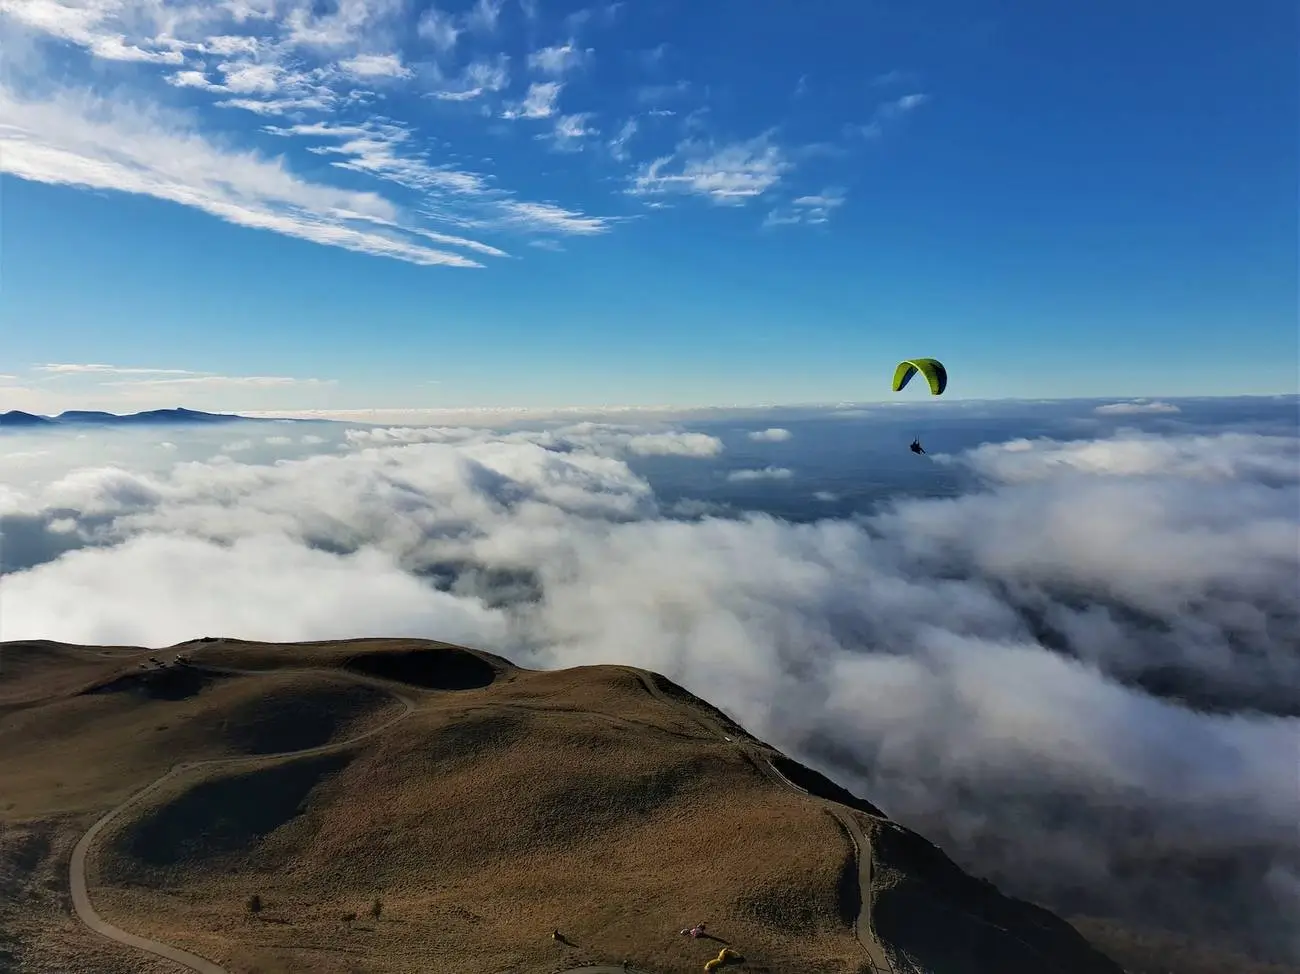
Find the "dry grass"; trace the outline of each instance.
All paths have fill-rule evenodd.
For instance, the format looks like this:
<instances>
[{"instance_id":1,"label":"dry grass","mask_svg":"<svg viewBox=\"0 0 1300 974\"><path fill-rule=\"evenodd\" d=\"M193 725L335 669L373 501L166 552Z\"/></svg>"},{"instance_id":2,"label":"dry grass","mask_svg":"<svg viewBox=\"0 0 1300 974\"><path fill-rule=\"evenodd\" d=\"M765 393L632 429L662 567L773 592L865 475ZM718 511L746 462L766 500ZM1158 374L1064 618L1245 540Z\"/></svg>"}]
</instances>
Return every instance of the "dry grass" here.
<instances>
[{"instance_id":1,"label":"dry grass","mask_svg":"<svg viewBox=\"0 0 1300 974\"><path fill-rule=\"evenodd\" d=\"M371 723L392 715L398 706L385 692L325 674L284 672L257 677L225 676L197 680L193 694L177 697L153 693L148 683L151 673L114 666L74 692L0 714L0 779L6 783L0 798L0 814L9 819L66 814L112 806L177 762L292 749L349 737Z\"/></svg>"},{"instance_id":2,"label":"dry grass","mask_svg":"<svg viewBox=\"0 0 1300 974\"><path fill-rule=\"evenodd\" d=\"M111 658L56 644L5 646L6 682L0 702L0 902L0 970L168 970L89 936L68 913L66 875L70 847L92 820L179 762L244 756L238 765L199 766L169 780L101 833L88 867L98 912L116 926L211 957L233 972L512 972L546 974L579 964L623 961L664 974L699 970L728 943L745 957L744 972L860 974L868 969L852 928L860 897L851 840L820 802L773 782L740 750L699 726L702 715L742 738L745 731L663 678L653 677L668 704L649 694L638 671L608 665L533 673L486 654L415 640L356 640L289 645L206 642L152 653L168 661L182 647L200 667L147 673L136 666L151 653L129 650ZM901 950L920 959L953 937L986 959L982 967L931 957L945 972L1046 970L1112 972L1067 924L965 876L924 841L869 814L858 815L866 835L876 835L876 922ZM278 758L274 753L345 741L403 711L380 683L394 678L417 704L414 714L371 737L324 753ZM780 764L788 778L867 813L873 808L792 762ZM702 920L718 940L682 937L678 930ZM1022 940L1035 949L1038 968L1017 953Z\"/></svg>"},{"instance_id":3,"label":"dry grass","mask_svg":"<svg viewBox=\"0 0 1300 974\"><path fill-rule=\"evenodd\" d=\"M0 972L20 971L29 974L176 974L180 970L170 962L152 961L135 951L105 940L87 931L72 915L67 890L67 863L73 845L94 816L65 819L51 819L17 824L0 821Z\"/></svg>"},{"instance_id":4,"label":"dry grass","mask_svg":"<svg viewBox=\"0 0 1300 974\"><path fill-rule=\"evenodd\" d=\"M277 762L277 767L179 784L151 808L106 838L95 879L115 891L113 914L127 928L221 955L233 941L268 947L293 942L343 954L359 946L389 958L374 970L550 971L560 954L581 961L629 959L655 971L697 970L711 946L676 933L700 918L772 969L851 971L860 952L835 900L849 851L833 823L796 796L780 793L732 749L637 733L590 715L505 709L468 711L450 707L421 713L386 733L380 742L343 755ZM376 895L385 901L381 920L342 924L345 912L362 912ZM253 921L235 909L254 890L268 903L265 917ZM804 890L799 914L788 911L790 886ZM548 938L559 927L576 947L556 947ZM188 940L184 931L196 928L210 932Z\"/></svg>"}]
</instances>

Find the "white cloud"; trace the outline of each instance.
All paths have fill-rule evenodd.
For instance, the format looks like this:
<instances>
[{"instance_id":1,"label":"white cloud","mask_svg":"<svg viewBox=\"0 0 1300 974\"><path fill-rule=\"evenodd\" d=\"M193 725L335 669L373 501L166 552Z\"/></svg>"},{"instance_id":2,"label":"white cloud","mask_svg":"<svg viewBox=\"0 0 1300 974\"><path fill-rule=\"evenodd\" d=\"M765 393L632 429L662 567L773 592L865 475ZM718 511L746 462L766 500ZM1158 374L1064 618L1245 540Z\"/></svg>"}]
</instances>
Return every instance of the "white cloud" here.
<instances>
[{"instance_id":1,"label":"white cloud","mask_svg":"<svg viewBox=\"0 0 1300 974\"><path fill-rule=\"evenodd\" d=\"M1280 437L1266 438L1240 433L1224 433L1214 436L1165 437L1128 431L1109 439L1060 442L1049 439L1017 439L1002 443L984 445L968 452L959 460L983 475L1004 483L1022 483L1082 475L1099 478L1174 477L1186 482L1209 480L1260 480L1280 483L1300 476L1300 451L1295 440Z\"/></svg>"},{"instance_id":2,"label":"white cloud","mask_svg":"<svg viewBox=\"0 0 1300 974\"><path fill-rule=\"evenodd\" d=\"M554 149L577 150L599 136L611 159L627 162L638 119L628 117L612 139L580 92L563 91L564 80L594 56L576 31L613 22L619 4L596 4L564 19L575 33L523 56L536 81L509 100L509 58L499 51L503 19L518 12L496 0L412 9L402 0L335 0L323 5L297 0L232 0L203 5L192 0L0 0L0 20L26 43L22 59L6 51L9 69L0 91L0 169L24 179L80 188L145 194L202 210L222 220L321 244L421 264L481 267L480 256L504 256L501 248L444 231L448 229L534 233L602 233L614 224L551 201L531 201L450 159L466 159L443 123L492 127L494 118L545 120L550 124L535 139ZM642 169L634 190L650 197L689 192L720 202L740 202L769 191L793 165L782 151L759 140L728 146L693 140ZM309 145L340 168L385 180L381 195L354 192L343 174L299 176L300 147L288 143L283 157L266 157L257 147L263 120L280 133L313 140L312 126L360 130L349 145ZM647 107L691 91L688 82L638 84L664 76L657 72L629 80L627 95ZM411 96L444 103L434 119L394 116L410 109ZM688 115L681 131L703 136L703 108ZM126 72L104 64L87 72L86 60L138 61ZM675 111L657 106L641 113L642 124ZM50 40L79 48L70 64ZM229 167L242 177L229 186L217 174ZM531 1L517 9L531 22L538 13ZM478 158L474 165L496 168L496 160ZM536 246L559 246L545 237Z\"/></svg>"},{"instance_id":3,"label":"white cloud","mask_svg":"<svg viewBox=\"0 0 1300 974\"><path fill-rule=\"evenodd\" d=\"M504 90L509 84L508 60L505 55L500 55L495 61L477 60L470 63L459 78L445 81L442 87L429 93L430 97L440 100L459 102L470 101L498 91Z\"/></svg>"},{"instance_id":4,"label":"white cloud","mask_svg":"<svg viewBox=\"0 0 1300 974\"><path fill-rule=\"evenodd\" d=\"M393 20L404 13L404 0L337 0L332 6L328 6L317 16L318 7L310 3L290 6L283 19L287 39L295 45L332 51L356 47L388 28Z\"/></svg>"},{"instance_id":5,"label":"white cloud","mask_svg":"<svg viewBox=\"0 0 1300 974\"><path fill-rule=\"evenodd\" d=\"M632 428L605 423L581 422L546 432L522 432L500 435L501 442L535 444L547 449L580 449L605 456L629 454L640 456L674 456L708 458L717 457L724 449L721 439L704 433L669 430L657 432L637 432ZM345 440L354 447L398 443L462 443L480 438L482 434L471 427L398 427L347 430Z\"/></svg>"},{"instance_id":6,"label":"white cloud","mask_svg":"<svg viewBox=\"0 0 1300 974\"><path fill-rule=\"evenodd\" d=\"M179 369L122 367L104 364L90 363L86 364L66 363L51 363L35 366L33 371L62 375L101 374L126 375L196 375L191 370Z\"/></svg>"},{"instance_id":7,"label":"white cloud","mask_svg":"<svg viewBox=\"0 0 1300 974\"><path fill-rule=\"evenodd\" d=\"M626 121L608 144L609 151L616 160L625 161L631 156L627 145L638 130L638 121L633 118Z\"/></svg>"},{"instance_id":8,"label":"white cloud","mask_svg":"<svg viewBox=\"0 0 1300 974\"><path fill-rule=\"evenodd\" d=\"M0 0L0 14L27 28L84 48L94 56L105 60L179 64L185 56L165 37L152 38L143 46L128 40L125 34L115 29L113 15L116 3L70 3L57 0ZM138 13L147 18L153 13L149 5L143 5ZM150 24L152 34L162 25Z\"/></svg>"},{"instance_id":9,"label":"white cloud","mask_svg":"<svg viewBox=\"0 0 1300 974\"><path fill-rule=\"evenodd\" d=\"M578 48L575 41L571 40L564 44L552 46L540 49L529 54L528 63L530 68L550 75L561 76L583 64L593 52L590 48L584 49Z\"/></svg>"},{"instance_id":10,"label":"white cloud","mask_svg":"<svg viewBox=\"0 0 1300 974\"><path fill-rule=\"evenodd\" d=\"M454 17L434 6L430 6L421 15L417 23L417 35L431 43L438 52L445 54L452 51L463 29L458 26Z\"/></svg>"},{"instance_id":11,"label":"white cloud","mask_svg":"<svg viewBox=\"0 0 1300 974\"><path fill-rule=\"evenodd\" d=\"M793 437L791 433L788 429L777 427L772 427L764 430L756 431L752 431L747 434L750 440L758 442L784 442L789 440Z\"/></svg>"},{"instance_id":12,"label":"white cloud","mask_svg":"<svg viewBox=\"0 0 1300 974\"><path fill-rule=\"evenodd\" d=\"M466 24L469 29L488 34L494 33L497 29L504 0L477 0L466 15Z\"/></svg>"},{"instance_id":13,"label":"white cloud","mask_svg":"<svg viewBox=\"0 0 1300 974\"><path fill-rule=\"evenodd\" d=\"M772 466L767 466L759 469L744 469L732 471L726 476L728 480L734 482L749 482L767 480L782 480L789 479L793 474L790 469Z\"/></svg>"},{"instance_id":14,"label":"white cloud","mask_svg":"<svg viewBox=\"0 0 1300 974\"><path fill-rule=\"evenodd\" d=\"M227 376L210 374L170 378L118 380L104 383L105 386L150 389L170 387L179 389L201 387L214 387L221 388L236 387L317 386L334 384L337 380L327 380L315 378L302 378L282 376Z\"/></svg>"},{"instance_id":15,"label":"white cloud","mask_svg":"<svg viewBox=\"0 0 1300 974\"><path fill-rule=\"evenodd\" d=\"M402 0L342 0L325 10L305 6L195 5L129 7L111 3L87 7L59 0L22 4L0 0L0 16L39 36L63 38L102 55L111 36L119 36L159 63L159 77L207 106L184 113L150 104L151 90L142 83L99 96L67 85L74 73L36 57L0 86L0 169L26 179L60 185L146 194L201 209L229 222L352 250L422 264L481 267L474 255L506 256L501 248L422 224L443 222L464 229L586 234L606 231L613 223L548 201L526 201L483 174L464 171L430 157L434 141L409 124L373 112L376 85L388 92L420 75L433 99L452 102L487 99L509 83L506 55L473 57L459 75L447 76L436 62L407 65L397 51L407 49L403 32L413 31L446 54L465 30L487 35L496 30L501 4L482 0L456 19L429 9L416 24L405 20ZM286 160L235 147L232 135L211 135L213 106L290 120L264 131L318 141L308 150L338 157L334 165L386 181L393 196L354 192L296 176ZM561 119L553 136L556 145L573 146L594 131L589 113L573 112ZM522 117L554 117L558 88L543 84L531 91L518 110ZM409 206L400 204L393 186L416 196ZM353 132L345 143L336 142L330 130Z\"/></svg>"},{"instance_id":16,"label":"white cloud","mask_svg":"<svg viewBox=\"0 0 1300 974\"><path fill-rule=\"evenodd\" d=\"M319 154L344 156L336 165L375 176L405 187L434 192L420 208L437 219L470 229L504 229L584 235L606 233L616 221L606 217L593 217L550 203L519 200L491 187L484 176L434 165L402 151L409 133L399 125L370 122L363 125L337 125L317 123L268 130L280 134L336 140L310 148ZM492 256L505 256L500 249L463 238L421 229L413 231L431 240L465 248ZM437 198L452 198L452 204L438 204Z\"/></svg>"},{"instance_id":17,"label":"white cloud","mask_svg":"<svg viewBox=\"0 0 1300 974\"><path fill-rule=\"evenodd\" d=\"M548 118L556 113L556 106L563 83L557 82L537 82L529 85L526 95L520 104L503 111L502 117L509 119L537 119Z\"/></svg>"},{"instance_id":18,"label":"white cloud","mask_svg":"<svg viewBox=\"0 0 1300 974\"><path fill-rule=\"evenodd\" d=\"M879 112L885 117L894 117L914 110L929 101L930 97L923 93L913 93L902 96L891 102L886 103L880 107Z\"/></svg>"},{"instance_id":19,"label":"white cloud","mask_svg":"<svg viewBox=\"0 0 1300 974\"><path fill-rule=\"evenodd\" d=\"M614 218L591 217L569 211L554 204L513 201L503 205L502 223L539 231L556 232L579 235L592 235L607 232L614 222Z\"/></svg>"},{"instance_id":20,"label":"white cloud","mask_svg":"<svg viewBox=\"0 0 1300 974\"><path fill-rule=\"evenodd\" d=\"M868 138L876 138L882 135L885 125L914 111L931 100L930 95L923 93L910 93L878 105L867 123L848 128Z\"/></svg>"},{"instance_id":21,"label":"white cloud","mask_svg":"<svg viewBox=\"0 0 1300 974\"><path fill-rule=\"evenodd\" d=\"M718 438L700 433L661 433L633 436L627 442L627 447L632 453L643 456L654 455L672 455L702 457L715 457L723 451L723 444Z\"/></svg>"},{"instance_id":22,"label":"white cloud","mask_svg":"<svg viewBox=\"0 0 1300 974\"><path fill-rule=\"evenodd\" d=\"M1099 414L1106 415L1162 414L1175 414L1181 412L1180 407L1171 403L1141 399L1131 401L1109 404L1098 406L1094 411Z\"/></svg>"},{"instance_id":23,"label":"white cloud","mask_svg":"<svg viewBox=\"0 0 1300 974\"><path fill-rule=\"evenodd\" d=\"M845 201L844 191L837 188L829 188L818 194L795 197L787 206L775 209L769 213L764 222L764 226L791 225L820 225L828 222L834 210L843 205Z\"/></svg>"},{"instance_id":24,"label":"white cloud","mask_svg":"<svg viewBox=\"0 0 1300 974\"><path fill-rule=\"evenodd\" d=\"M633 179L632 193L642 195L655 195L671 193L687 193L705 196L717 204L743 204L775 187L793 167L779 146L772 142L770 133L765 133L752 139L719 147L715 144L688 141L681 144L674 155L661 157L645 165Z\"/></svg>"},{"instance_id":25,"label":"white cloud","mask_svg":"<svg viewBox=\"0 0 1300 974\"><path fill-rule=\"evenodd\" d=\"M979 489L942 499L899 498L873 516L797 524L759 515L725 518L703 502L674 507L697 522L665 518L653 490L622 461L633 438L681 431L578 423L567 428L499 434L459 428L356 440L348 451L332 450L342 431L319 428L321 455L252 463L188 459L230 438L229 430L167 454L141 437L135 455L90 462L115 441L42 440L64 454L63 468L36 476L19 473L49 459L0 456L1 508L27 528L5 558L26 568L6 575L2 636L159 645L210 633L277 640L406 633L480 645L536 666L618 662L657 669L725 708L762 738L822 768L938 843L951 857L1013 893L1049 903L1085 894L1098 910L1194 930L1208 916L1222 916L1231 936L1285 951L1295 904L1282 880L1294 861L1296 698L1300 691L1296 581L1300 574L1300 447L1295 438L1243 434L992 444L956 459L984 476ZM1214 701L1189 707L1141 689L1155 679ZM1212 887L1194 878L1206 860L1224 866Z\"/></svg>"},{"instance_id":26,"label":"white cloud","mask_svg":"<svg viewBox=\"0 0 1300 974\"><path fill-rule=\"evenodd\" d=\"M68 92L43 100L27 100L0 86L0 170L36 182L146 195L190 206L237 225L271 231L317 243L418 264L475 267L483 265L462 255L426 246L402 224L396 206L375 194L344 190L305 180L290 173L281 161L219 147L192 129L184 117Z\"/></svg>"},{"instance_id":27,"label":"white cloud","mask_svg":"<svg viewBox=\"0 0 1300 974\"><path fill-rule=\"evenodd\" d=\"M563 151L574 151L581 148L583 141L599 134L598 130L588 124L593 113L576 113L557 117L553 130L549 133L537 137L540 138L549 138L556 149Z\"/></svg>"},{"instance_id":28,"label":"white cloud","mask_svg":"<svg viewBox=\"0 0 1300 974\"><path fill-rule=\"evenodd\" d=\"M340 69L355 77L363 79L390 78L404 79L412 76L413 72L403 64L400 55L391 54L360 54L339 62Z\"/></svg>"}]
</instances>

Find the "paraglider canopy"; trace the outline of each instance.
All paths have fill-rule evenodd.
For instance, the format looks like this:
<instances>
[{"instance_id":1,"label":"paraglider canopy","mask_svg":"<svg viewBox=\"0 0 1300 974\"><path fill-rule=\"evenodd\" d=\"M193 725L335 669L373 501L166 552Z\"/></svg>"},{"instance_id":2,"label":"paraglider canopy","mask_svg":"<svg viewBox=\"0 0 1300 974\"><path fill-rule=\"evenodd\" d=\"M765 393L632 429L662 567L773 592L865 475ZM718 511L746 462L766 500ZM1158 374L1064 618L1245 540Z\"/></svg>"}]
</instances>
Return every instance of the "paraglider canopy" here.
<instances>
[{"instance_id":1,"label":"paraglider canopy","mask_svg":"<svg viewBox=\"0 0 1300 974\"><path fill-rule=\"evenodd\" d=\"M927 380L931 394L938 396L945 391L947 383L947 371L942 363L932 358L917 358L900 362L896 368L892 384L892 391L901 391L916 373L920 372Z\"/></svg>"}]
</instances>

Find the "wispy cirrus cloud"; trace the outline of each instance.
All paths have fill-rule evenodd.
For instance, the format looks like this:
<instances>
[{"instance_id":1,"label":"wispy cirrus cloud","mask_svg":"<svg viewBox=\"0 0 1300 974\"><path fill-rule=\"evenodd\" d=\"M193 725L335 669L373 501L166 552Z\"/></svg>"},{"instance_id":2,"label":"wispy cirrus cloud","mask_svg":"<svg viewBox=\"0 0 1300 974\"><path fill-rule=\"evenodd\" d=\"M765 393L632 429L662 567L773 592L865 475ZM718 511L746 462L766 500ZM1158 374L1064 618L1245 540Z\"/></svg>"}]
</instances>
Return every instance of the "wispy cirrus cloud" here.
<instances>
[{"instance_id":1,"label":"wispy cirrus cloud","mask_svg":"<svg viewBox=\"0 0 1300 974\"><path fill-rule=\"evenodd\" d=\"M337 380L280 376L231 376L212 374L198 374L177 377L116 380L103 384L111 387L154 390L164 387L179 388L194 388L199 387L219 389L319 386L335 385Z\"/></svg>"},{"instance_id":2,"label":"wispy cirrus cloud","mask_svg":"<svg viewBox=\"0 0 1300 974\"><path fill-rule=\"evenodd\" d=\"M838 188L828 188L817 194L798 196L792 199L788 205L772 210L764 220L764 226L797 225L816 225L828 223L833 212L845 203L845 190Z\"/></svg>"},{"instance_id":3,"label":"wispy cirrus cloud","mask_svg":"<svg viewBox=\"0 0 1300 974\"><path fill-rule=\"evenodd\" d=\"M466 16L466 25L470 30L488 34L494 33L498 28L504 0L476 0Z\"/></svg>"},{"instance_id":4,"label":"wispy cirrus cloud","mask_svg":"<svg viewBox=\"0 0 1300 974\"><path fill-rule=\"evenodd\" d=\"M502 113L502 117L508 119L546 119L556 114L558 98L563 87L561 82L551 81L547 82L535 82L529 85L526 95L520 102L505 109Z\"/></svg>"},{"instance_id":5,"label":"wispy cirrus cloud","mask_svg":"<svg viewBox=\"0 0 1300 974\"><path fill-rule=\"evenodd\" d=\"M633 118L625 121L617 133L609 142L607 147L612 157L619 161L627 161L630 157L629 144L639 129L639 123Z\"/></svg>"},{"instance_id":6,"label":"wispy cirrus cloud","mask_svg":"<svg viewBox=\"0 0 1300 974\"><path fill-rule=\"evenodd\" d=\"M404 79L412 76L413 71L402 63L400 55L390 53L388 54L359 54L339 62L340 69L358 79L369 80L384 78L395 79Z\"/></svg>"},{"instance_id":7,"label":"wispy cirrus cloud","mask_svg":"<svg viewBox=\"0 0 1300 974\"><path fill-rule=\"evenodd\" d=\"M599 130L591 125L590 121L595 113L566 114L558 118L551 132L537 137L548 140L557 151L580 151L585 141L599 134Z\"/></svg>"},{"instance_id":8,"label":"wispy cirrus cloud","mask_svg":"<svg viewBox=\"0 0 1300 974\"><path fill-rule=\"evenodd\" d=\"M480 262L450 251L431 247L405 222L400 208L378 194L337 188L297 177L280 160L218 146L192 127L184 116L69 91L46 99L25 100L0 87L0 170L35 182L146 195L196 208L231 223L367 254L395 258L417 264L480 267Z\"/></svg>"},{"instance_id":9,"label":"wispy cirrus cloud","mask_svg":"<svg viewBox=\"0 0 1300 974\"><path fill-rule=\"evenodd\" d=\"M133 12L143 21L143 37L130 37L116 22L121 5L108 3L75 3L58 0L0 0L0 14L25 28L83 48L94 56L108 61L149 62L164 64L179 64L184 61L183 44L166 32L160 16L163 11L144 8Z\"/></svg>"},{"instance_id":10,"label":"wispy cirrus cloud","mask_svg":"<svg viewBox=\"0 0 1300 974\"><path fill-rule=\"evenodd\" d=\"M298 385L333 385L335 380L281 376L234 376L189 369L175 368L122 366L102 363L43 363L31 367L30 372L51 379L88 379L101 387L124 388L183 387L260 387Z\"/></svg>"},{"instance_id":11,"label":"wispy cirrus cloud","mask_svg":"<svg viewBox=\"0 0 1300 974\"><path fill-rule=\"evenodd\" d=\"M24 52L0 80L0 171L37 183L144 195L200 210L223 221L323 245L417 264L477 268L510 248L472 235L513 234L544 247L558 246L548 235L607 233L619 220L586 212L590 201L556 201L546 184L562 160L536 166L504 159L482 139L506 139L511 152L602 150L586 157L607 169L585 187L626 186L650 208L665 207L670 196L694 196L733 206L778 192L785 203L769 210L767 224L823 224L844 196L788 183L812 152L777 144L771 133L730 144L717 135L713 112L701 103L715 83L690 77L690 65L668 65L670 44L636 48L619 62L632 71L621 89L593 88L598 33L621 22L620 3L597 3L562 17L534 2L439 0L415 10L403 0L233 0L0 0L0 25ZM868 122L844 131L855 139L917 109L929 96L914 92L879 105ZM904 83L893 76L876 78L881 86Z\"/></svg>"},{"instance_id":12,"label":"wispy cirrus cloud","mask_svg":"<svg viewBox=\"0 0 1300 974\"><path fill-rule=\"evenodd\" d=\"M867 122L860 124L851 124L846 127L847 131L872 139L881 137L887 125L916 110L930 101L932 96L924 93L917 92L903 95L878 105Z\"/></svg>"},{"instance_id":13,"label":"wispy cirrus cloud","mask_svg":"<svg viewBox=\"0 0 1300 974\"><path fill-rule=\"evenodd\" d=\"M536 71L558 77L583 65L593 54L592 48L581 48L571 39L564 44L546 47L533 52L528 56L528 66Z\"/></svg>"},{"instance_id":14,"label":"wispy cirrus cloud","mask_svg":"<svg viewBox=\"0 0 1300 974\"><path fill-rule=\"evenodd\" d=\"M57 375L170 375L187 376L199 374L190 370L180 369L125 367L96 363L48 363L34 366L32 371Z\"/></svg>"},{"instance_id":15,"label":"wispy cirrus cloud","mask_svg":"<svg viewBox=\"0 0 1300 974\"><path fill-rule=\"evenodd\" d=\"M794 165L768 132L748 140L719 146L711 142L687 141L680 144L674 154L660 157L645 165L634 177L631 192L637 195L660 195L678 193L698 195L720 204L743 204L775 187Z\"/></svg>"},{"instance_id":16,"label":"wispy cirrus cloud","mask_svg":"<svg viewBox=\"0 0 1300 974\"><path fill-rule=\"evenodd\" d=\"M482 174L431 159L431 142L408 123L373 121L374 113L348 110L381 97L369 89L413 82L418 73L434 80L434 100L465 101L505 89L509 81L505 57L475 59L449 79L436 64L408 64L395 49L402 3L343 0L321 15L308 4L227 6L102 4L85 7L62 0L22 3L0 0L0 18L35 37L71 42L100 59L157 62L157 81L206 98L211 108L235 109L271 119L293 116L261 131L293 139L292 154L269 157L225 127L219 136L203 110L162 108L143 84L102 93L52 82L41 60L22 77L0 83L0 170L35 182L148 195L202 210L225 221L344 249L426 265L481 267L483 256L506 257L504 248L438 229L436 215L465 210L454 224L527 233L542 225L549 234L604 232L609 223L552 201L526 201ZM449 50L463 32L487 37L498 29L502 5L482 0L450 22L433 8L420 17L415 32L436 49ZM289 158L302 151L333 158L330 166L362 174L394 187L378 193L295 175ZM554 132L557 144L571 144L592 130L585 113L570 113ZM524 115L550 118L558 89L541 88L524 100ZM568 55L544 56L545 65L558 66ZM485 208L498 211L491 220L474 211Z\"/></svg>"},{"instance_id":17,"label":"wispy cirrus cloud","mask_svg":"<svg viewBox=\"0 0 1300 974\"><path fill-rule=\"evenodd\" d=\"M459 38L464 29L455 17L435 6L429 6L420 16L417 22L417 35L431 43L438 52L445 54L454 49Z\"/></svg>"},{"instance_id":18,"label":"wispy cirrus cloud","mask_svg":"<svg viewBox=\"0 0 1300 974\"><path fill-rule=\"evenodd\" d=\"M440 80L440 87L426 94L430 97L441 101L463 102L472 101L503 90L509 85L510 77L508 66L508 57L499 54L494 60L476 60L470 63L459 76Z\"/></svg>"}]
</instances>

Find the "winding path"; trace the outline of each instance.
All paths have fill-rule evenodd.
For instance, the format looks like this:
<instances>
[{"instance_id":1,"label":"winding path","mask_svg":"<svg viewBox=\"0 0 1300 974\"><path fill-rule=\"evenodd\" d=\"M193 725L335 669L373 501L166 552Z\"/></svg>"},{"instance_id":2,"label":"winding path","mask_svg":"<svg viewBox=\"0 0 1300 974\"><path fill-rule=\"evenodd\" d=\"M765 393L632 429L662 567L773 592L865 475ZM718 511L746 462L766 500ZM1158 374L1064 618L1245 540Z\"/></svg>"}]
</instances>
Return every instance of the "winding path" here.
<instances>
[{"instance_id":1,"label":"winding path","mask_svg":"<svg viewBox=\"0 0 1300 974\"><path fill-rule=\"evenodd\" d=\"M853 844L859 879L859 912L854 921L854 934L864 949L876 974L896 974L895 967L875 932L871 917L871 893L873 886L871 846L855 819L841 803L814 795L786 778L773 764L766 749L725 731L718 723L689 706L684 708L661 690L650 676L638 670L636 674L648 693L660 701L679 710L685 709L698 726L732 744L748 756L756 768L776 782L801 794L822 805L844 829Z\"/></svg>"},{"instance_id":2,"label":"winding path","mask_svg":"<svg viewBox=\"0 0 1300 974\"><path fill-rule=\"evenodd\" d=\"M348 674L351 680L384 689L404 706L402 713L351 738L303 750L179 763L99 818L78 841L71 856L69 871L69 883L74 910L78 918L93 932L111 940L172 961L199 974L230 974L227 970L214 962L185 950L125 931L107 922L96 912L90 899L86 878L88 854L98 834L123 812L173 779L191 770L204 767L235 767L259 764L288 757L304 757L335 752L388 729L414 712L416 707L414 699L379 681ZM267 671L239 670L222 667L202 667L208 670L232 674L265 675Z\"/></svg>"},{"instance_id":3,"label":"winding path","mask_svg":"<svg viewBox=\"0 0 1300 974\"><path fill-rule=\"evenodd\" d=\"M336 752L390 728L416 711L417 701L382 680L336 670L320 671L384 690L403 705L402 713L348 739L302 750L179 763L99 818L75 845L69 865L69 882L74 912L91 932L128 947L172 961L195 974L231 974L228 970L208 959L177 947L125 931L104 920L94 909L87 884L87 858L95 840L102 831L122 813L176 777L198 768L251 766L286 758L297 758ZM760 771L778 783L822 804L847 832L853 845L859 873L860 907L853 929L876 974L895 974L895 969L872 927L870 912L872 869L870 845L853 816L840 804L809 793L783 776L772 763L766 749L725 731L718 723L666 696L645 671L632 670L650 695L679 713L684 709L701 729L730 743L742 751ZM618 965L593 965L567 969L558 974L649 974L635 967ZM202 664L193 664L209 671L237 675L266 675L267 670L247 670Z\"/></svg>"}]
</instances>

